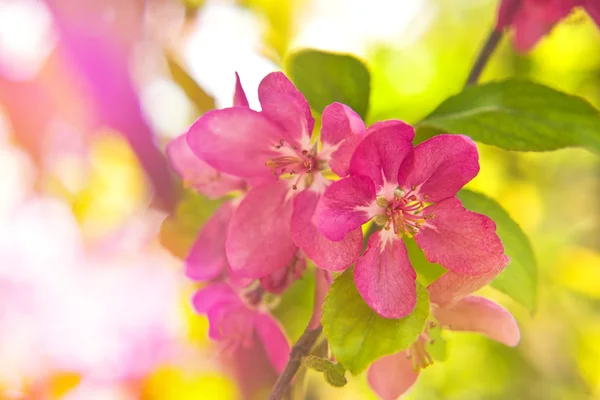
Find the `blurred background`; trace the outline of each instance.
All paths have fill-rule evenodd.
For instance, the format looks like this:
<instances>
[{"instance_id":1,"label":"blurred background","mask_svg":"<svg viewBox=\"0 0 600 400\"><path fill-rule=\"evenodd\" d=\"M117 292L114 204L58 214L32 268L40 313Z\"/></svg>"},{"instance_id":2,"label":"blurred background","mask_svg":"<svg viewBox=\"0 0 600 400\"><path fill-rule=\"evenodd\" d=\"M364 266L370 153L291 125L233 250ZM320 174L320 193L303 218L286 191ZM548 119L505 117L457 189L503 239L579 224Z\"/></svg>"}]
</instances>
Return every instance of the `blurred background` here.
<instances>
[{"instance_id":1,"label":"blurred background","mask_svg":"<svg viewBox=\"0 0 600 400\"><path fill-rule=\"evenodd\" d=\"M460 91L476 55L495 22L497 0L85 0L0 0L0 399L242 399L238 381L251 377L222 361L207 337L207 320L193 313L188 300L196 285L185 278L181 260L198 230L219 204L182 188L164 159L164 145L209 108L231 106L236 70L240 75L252 106L257 107L256 87L266 73L285 68L285 54L304 47L353 53L367 62L373 80L369 123L393 117L415 124L445 98ZM530 237L540 267L537 308L533 313L490 288L483 292L511 310L521 324L523 340L512 350L471 333L448 334L447 360L425 370L408 399L600 399L600 158L579 148L546 153L514 153L480 145L482 172L469 186L498 200ZM583 97L600 107L600 32L584 11L575 11L528 55L517 55L506 37L482 77L483 81L518 75ZM311 282L307 276L296 283L274 309L292 340L300 335L311 312ZM363 375L351 378L344 389L328 388L319 375L308 374L308 399L375 399ZM257 398L265 398L274 373L265 371L265 389Z\"/></svg>"}]
</instances>

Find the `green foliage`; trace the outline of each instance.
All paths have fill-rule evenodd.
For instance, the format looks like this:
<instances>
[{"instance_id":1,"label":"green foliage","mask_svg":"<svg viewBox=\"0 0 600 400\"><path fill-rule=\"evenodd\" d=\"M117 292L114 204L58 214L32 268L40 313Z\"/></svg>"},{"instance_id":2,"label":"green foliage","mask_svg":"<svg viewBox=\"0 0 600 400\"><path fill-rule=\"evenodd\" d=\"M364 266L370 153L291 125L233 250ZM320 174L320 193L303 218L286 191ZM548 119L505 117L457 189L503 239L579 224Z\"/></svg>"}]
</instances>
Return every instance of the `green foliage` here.
<instances>
[{"instance_id":1,"label":"green foliage","mask_svg":"<svg viewBox=\"0 0 600 400\"><path fill-rule=\"evenodd\" d=\"M400 319L387 319L380 316L371 309L364 301L358 292L354 283L353 268L347 270L334 281L327 296L323 309L322 325L329 344L333 353L339 362L353 374L357 374L365 369L378 358L408 348L416 339L423 330L429 314L429 296L427 291L421 284L417 283L417 303L414 311L407 317Z\"/></svg>"},{"instance_id":2,"label":"green foliage","mask_svg":"<svg viewBox=\"0 0 600 400\"><path fill-rule=\"evenodd\" d=\"M533 313L536 306L537 288L537 264L529 241L527 237L518 225L496 201L481 194L467 190L461 190L458 195L463 204L468 209L489 216L497 224L497 232L504 245L506 254L511 258L511 262L505 269L491 284L492 286L508 295L525 306Z\"/></svg>"},{"instance_id":3,"label":"green foliage","mask_svg":"<svg viewBox=\"0 0 600 400\"><path fill-rule=\"evenodd\" d=\"M308 356L303 359L303 363L308 367L319 372L323 372L326 381L333 386L338 387L344 387L347 383L345 376L346 369L340 364L334 363L327 359L315 356Z\"/></svg>"},{"instance_id":4,"label":"green foliage","mask_svg":"<svg viewBox=\"0 0 600 400\"><path fill-rule=\"evenodd\" d=\"M288 71L291 79L299 90L303 93L314 110L321 113L327 105L337 101L348 105L364 119L368 111L370 94L370 76L368 70L362 61L350 55L337 54L314 50L302 50L291 55L288 60Z\"/></svg>"},{"instance_id":5,"label":"green foliage","mask_svg":"<svg viewBox=\"0 0 600 400\"><path fill-rule=\"evenodd\" d=\"M314 299L315 283L314 274L308 267L302 278L296 281L281 295L279 303L272 313L282 325L288 337L292 342L296 342L300 337L304 331L312 314Z\"/></svg>"},{"instance_id":6,"label":"green foliage","mask_svg":"<svg viewBox=\"0 0 600 400\"><path fill-rule=\"evenodd\" d=\"M566 94L533 82L515 79L467 87L461 93L449 98L419 124L422 128L434 128L440 131L458 134L465 134L478 141L510 150L527 151L544 151L576 146L584 147L596 152L600 152L600 112L582 98Z\"/></svg>"}]
</instances>

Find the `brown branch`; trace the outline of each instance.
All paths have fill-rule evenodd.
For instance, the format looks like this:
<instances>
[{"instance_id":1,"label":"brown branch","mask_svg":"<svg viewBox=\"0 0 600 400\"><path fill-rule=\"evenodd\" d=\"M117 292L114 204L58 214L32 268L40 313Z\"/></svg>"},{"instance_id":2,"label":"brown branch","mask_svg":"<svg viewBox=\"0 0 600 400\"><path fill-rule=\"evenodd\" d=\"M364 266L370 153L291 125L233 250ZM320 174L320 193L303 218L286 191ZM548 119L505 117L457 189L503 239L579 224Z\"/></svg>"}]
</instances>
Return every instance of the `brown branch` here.
<instances>
[{"instance_id":1,"label":"brown branch","mask_svg":"<svg viewBox=\"0 0 600 400\"><path fill-rule=\"evenodd\" d=\"M488 62L491 56L498 45L502 37L502 32L499 30L493 29L489 36L469 74L466 85L476 84L480 76Z\"/></svg>"},{"instance_id":2,"label":"brown branch","mask_svg":"<svg viewBox=\"0 0 600 400\"><path fill-rule=\"evenodd\" d=\"M290 358L284 370L278 379L268 400L281 400L288 391L295 375L301 365L303 357L308 355L322 331L322 327L320 325L314 329L307 329L292 348L290 354Z\"/></svg>"}]
</instances>

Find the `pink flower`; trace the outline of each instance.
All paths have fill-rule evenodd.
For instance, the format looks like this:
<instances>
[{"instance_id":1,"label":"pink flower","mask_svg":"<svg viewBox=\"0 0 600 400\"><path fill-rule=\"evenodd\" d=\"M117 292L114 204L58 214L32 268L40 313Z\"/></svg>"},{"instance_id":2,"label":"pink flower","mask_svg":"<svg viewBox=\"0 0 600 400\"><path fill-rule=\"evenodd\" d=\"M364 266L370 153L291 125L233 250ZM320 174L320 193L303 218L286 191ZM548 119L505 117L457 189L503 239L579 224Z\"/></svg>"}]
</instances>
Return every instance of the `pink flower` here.
<instances>
[{"instance_id":1,"label":"pink flower","mask_svg":"<svg viewBox=\"0 0 600 400\"><path fill-rule=\"evenodd\" d=\"M319 199L329 182L324 175L329 169L340 176L347 176L351 156L364 131L364 123L350 108L336 102L323 111L321 136L322 146L310 139L314 123L307 100L282 73L271 73L264 78L259 87L259 97L262 107L261 113L244 106L211 111L195 122L186 135L188 144L195 155L220 172L246 179L253 185L233 214L226 239L226 254L233 271L243 277L259 278L280 270L293 262L299 248L318 265L326 269L341 270L349 266L360 253L362 237L360 229L350 233L343 241L333 242L319 233L314 222L314 212Z\"/></svg>"},{"instance_id":2,"label":"pink flower","mask_svg":"<svg viewBox=\"0 0 600 400\"><path fill-rule=\"evenodd\" d=\"M333 183L326 191L319 204L317 215L319 229L329 240L340 240L371 220L385 228L370 237L367 251L356 261L355 280L358 290L366 302L380 315L387 318L401 318L413 311L416 301L415 272L411 265L401 236L413 237L430 262L438 263L450 271L473 276L482 275L508 263L502 244L495 232L495 223L486 216L465 210L455 195L468 182L477 175L479 169L477 147L468 137L457 135L439 135L413 148L414 129L401 121L383 121L375 124L368 129L366 137L357 148L351 160L349 177Z\"/></svg>"},{"instance_id":3,"label":"pink flower","mask_svg":"<svg viewBox=\"0 0 600 400\"><path fill-rule=\"evenodd\" d=\"M498 18L496 29L500 30L508 26L512 26L515 30L515 36L514 40L517 50L521 52L525 52L533 48L538 41L544 36L550 32L554 25L569 14L574 7L583 6L600 27L600 1L596 0L503 0L499 9Z\"/></svg>"},{"instance_id":4,"label":"pink flower","mask_svg":"<svg viewBox=\"0 0 600 400\"><path fill-rule=\"evenodd\" d=\"M224 350L232 354L239 347L247 348L252 347L259 343L263 346L270 361L274 368L280 373L286 365L290 349L287 339L275 319L267 313L254 307L260 303L260 292L249 292L246 304L231 287L224 283L214 283L198 291L192 299L193 306L198 313L207 315L210 324L209 333L210 338L221 343Z\"/></svg>"},{"instance_id":5,"label":"pink flower","mask_svg":"<svg viewBox=\"0 0 600 400\"><path fill-rule=\"evenodd\" d=\"M427 346L432 343L427 330L438 325L448 330L478 332L508 346L516 346L520 340L520 330L513 316L506 309L487 299L476 296L466 296L466 292L478 289L493 279L503 268L499 269L482 277L471 277L448 272L438 280L428 287L432 301L431 314L434 319L408 350L381 358L371 365L368 372L368 382L373 389L383 400L393 400L405 393L416 382L420 370L432 364L433 361L427 350Z\"/></svg>"}]
</instances>

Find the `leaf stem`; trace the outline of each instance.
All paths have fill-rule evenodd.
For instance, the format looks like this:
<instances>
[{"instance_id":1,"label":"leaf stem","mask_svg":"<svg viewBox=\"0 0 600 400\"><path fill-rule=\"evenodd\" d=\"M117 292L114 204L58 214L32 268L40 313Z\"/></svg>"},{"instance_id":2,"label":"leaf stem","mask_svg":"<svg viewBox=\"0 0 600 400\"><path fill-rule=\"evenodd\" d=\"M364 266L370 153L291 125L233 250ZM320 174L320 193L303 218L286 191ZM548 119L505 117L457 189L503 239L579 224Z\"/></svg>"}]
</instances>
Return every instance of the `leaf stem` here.
<instances>
[{"instance_id":1,"label":"leaf stem","mask_svg":"<svg viewBox=\"0 0 600 400\"><path fill-rule=\"evenodd\" d=\"M502 31L493 29L487 39L485 44L479 54L476 61L471 70L465 85L471 85L477 83L480 76L488 62L491 56L497 47L502 37Z\"/></svg>"},{"instance_id":2,"label":"leaf stem","mask_svg":"<svg viewBox=\"0 0 600 400\"><path fill-rule=\"evenodd\" d=\"M307 328L300 338L292 348L290 354L290 358L284 370L278 379L268 400L281 400L288 391L295 375L301 365L303 357L305 357L309 353L322 331L322 326L319 325L316 329L311 329Z\"/></svg>"}]
</instances>

